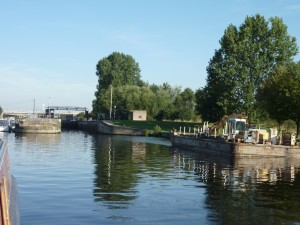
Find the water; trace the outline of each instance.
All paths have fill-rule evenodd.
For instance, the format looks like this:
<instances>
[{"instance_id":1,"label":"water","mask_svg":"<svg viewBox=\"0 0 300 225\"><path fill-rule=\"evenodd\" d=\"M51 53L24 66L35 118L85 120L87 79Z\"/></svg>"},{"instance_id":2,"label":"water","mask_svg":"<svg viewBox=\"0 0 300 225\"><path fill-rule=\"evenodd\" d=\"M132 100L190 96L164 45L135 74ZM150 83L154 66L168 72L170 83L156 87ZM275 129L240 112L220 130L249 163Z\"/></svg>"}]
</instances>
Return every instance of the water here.
<instances>
[{"instance_id":1,"label":"water","mask_svg":"<svg viewBox=\"0 0 300 225\"><path fill-rule=\"evenodd\" d=\"M60 134L46 135L28 135L4 134L3 139L8 142L11 170L17 181L19 193L21 225L42 225L123 224L300 224L300 160L296 159L274 158L251 158L235 159L224 156L217 156L193 152L176 148L171 148L168 140L148 137L105 136L85 133L78 131L64 131Z\"/></svg>"}]
</instances>

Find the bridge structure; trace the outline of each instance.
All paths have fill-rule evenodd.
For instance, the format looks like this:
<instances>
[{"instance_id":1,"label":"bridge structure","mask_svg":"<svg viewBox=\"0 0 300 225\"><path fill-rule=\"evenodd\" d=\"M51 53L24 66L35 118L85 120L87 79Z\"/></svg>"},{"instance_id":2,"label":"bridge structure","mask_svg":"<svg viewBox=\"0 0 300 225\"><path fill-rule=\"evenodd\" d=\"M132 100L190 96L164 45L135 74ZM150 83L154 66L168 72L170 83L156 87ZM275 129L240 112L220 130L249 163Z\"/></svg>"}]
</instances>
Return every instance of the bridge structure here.
<instances>
[{"instance_id":1,"label":"bridge structure","mask_svg":"<svg viewBox=\"0 0 300 225\"><path fill-rule=\"evenodd\" d=\"M65 117L69 118L69 119L74 117L76 115L81 112L84 112L86 116L88 112L88 107L68 106L49 106L45 108L45 111L33 111L35 112L29 111L4 111L3 113L3 117L15 117L19 118L24 117L29 117L33 116L40 117L65 118Z\"/></svg>"},{"instance_id":2,"label":"bridge structure","mask_svg":"<svg viewBox=\"0 0 300 225\"><path fill-rule=\"evenodd\" d=\"M80 111L84 112L89 110L85 107L69 106L50 106L46 108L49 108L47 109L57 110L72 111Z\"/></svg>"}]
</instances>

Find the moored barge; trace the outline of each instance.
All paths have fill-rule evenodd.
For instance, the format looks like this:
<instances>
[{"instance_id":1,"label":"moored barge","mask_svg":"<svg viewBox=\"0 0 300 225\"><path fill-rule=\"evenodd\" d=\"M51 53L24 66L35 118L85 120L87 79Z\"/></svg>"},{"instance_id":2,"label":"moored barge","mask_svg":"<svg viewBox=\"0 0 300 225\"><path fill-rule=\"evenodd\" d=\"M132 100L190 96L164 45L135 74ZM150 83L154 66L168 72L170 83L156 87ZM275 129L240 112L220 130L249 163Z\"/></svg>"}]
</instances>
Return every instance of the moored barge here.
<instances>
[{"instance_id":1,"label":"moored barge","mask_svg":"<svg viewBox=\"0 0 300 225\"><path fill-rule=\"evenodd\" d=\"M300 157L300 146L290 146L270 144L248 143L233 142L229 142L221 138L207 137L201 137L185 136L181 135L171 134L170 141L171 139L172 146L186 148L198 151L210 152L214 154L227 154L232 155L255 156L261 156L284 157L293 157L297 156Z\"/></svg>"},{"instance_id":2,"label":"moored barge","mask_svg":"<svg viewBox=\"0 0 300 225\"><path fill-rule=\"evenodd\" d=\"M208 127L208 123L204 123L203 128L200 132L197 133L185 135L185 129L183 135L180 130L178 134L175 129L169 138L173 146L187 148L200 151L204 151L219 154L258 156L285 157L291 157L300 156L300 146L296 144L296 140L295 135L289 134L284 134L278 135L277 129L272 129L268 132L264 129L246 128L246 119L244 118L228 117L223 127L222 136L217 136L216 128L214 128L214 135L211 135L211 128Z\"/></svg>"}]
</instances>

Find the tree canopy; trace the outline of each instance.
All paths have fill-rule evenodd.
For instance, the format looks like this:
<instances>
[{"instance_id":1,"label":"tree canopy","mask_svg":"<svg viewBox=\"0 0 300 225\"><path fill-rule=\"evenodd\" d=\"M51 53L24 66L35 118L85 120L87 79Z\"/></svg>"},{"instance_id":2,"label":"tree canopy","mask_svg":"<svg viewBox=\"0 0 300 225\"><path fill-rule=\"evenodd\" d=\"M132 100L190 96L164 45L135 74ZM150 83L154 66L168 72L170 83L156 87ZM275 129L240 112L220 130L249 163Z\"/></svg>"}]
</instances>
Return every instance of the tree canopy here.
<instances>
[{"instance_id":1,"label":"tree canopy","mask_svg":"<svg viewBox=\"0 0 300 225\"><path fill-rule=\"evenodd\" d=\"M264 80L258 89L256 98L259 106L268 113L270 118L275 119L280 125L285 120L290 119L296 122L297 128L297 137L300 137L300 62L296 63L293 63L275 68L270 77Z\"/></svg>"},{"instance_id":2,"label":"tree canopy","mask_svg":"<svg viewBox=\"0 0 300 225\"><path fill-rule=\"evenodd\" d=\"M105 104L106 99L103 98L104 94L109 88L110 86L117 87L128 85L136 85L140 86L144 83L141 81L140 70L139 66L132 56L123 54L123 53L114 52L107 57L100 59L96 66L96 74L98 77L98 81L97 90L95 94L96 99L93 102L93 111L102 111L107 113L107 108L102 106L106 105Z\"/></svg>"},{"instance_id":3,"label":"tree canopy","mask_svg":"<svg viewBox=\"0 0 300 225\"><path fill-rule=\"evenodd\" d=\"M142 83L140 73L141 72L138 64L132 56L123 54L123 53L114 52L107 57L100 60L96 66L96 74L99 78L98 83L99 87L97 88L100 90L106 90L110 85L114 86L131 85L141 85Z\"/></svg>"},{"instance_id":4,"label":"tree canopy","mask_svg":"<svg viewBox=\"0 0 300 225\"><path fill-rule=\"evenodd\" d=\"M112 95L112 106L114 110L113 114L115 115L117 119L127 119L130 112L134 110L147 110L147 114L149 119L166 120L164 119L173 120L177 119L184 120L191 120L194 115L195 101L194 92L188 88L182 92L181 87L172 87L169 83L164 83L161 85L149 84L142 81L140 74L140 69L137 62L131 56L115 52L110 55L100 60L99 61L96 66L96 74L98 77L97 91L95 93L95 98L93 102L93 110L94 114L103 113L107 116L110 111L111 103L111 93Z\"/></svg>"},{"instance_id":5,"label":"tree canopy","mask_svg":"<svg viewBox=\"0 0 300 225\"><path fill-rule=\"evenodd\" d=\"M216 50L214 55L211 59L207 68L207 83L205 87L198 90L196 94L197 100L197 110L204 120L217 121L225 114L238 113L246 113L250 119L254 119L256 112L256 100L255 96L259 85L264 79L269 77L273 69L277 66L286 64L292 62L293 57L297 54L298 50L295 37L290 36L287 32L287 27L279 17L272 17L267 20L262 16L258 14L254 16L246 17L244 22L239 28L233 25L229 25L220 41L220 48Z\"/></svg>"}]
</instances>

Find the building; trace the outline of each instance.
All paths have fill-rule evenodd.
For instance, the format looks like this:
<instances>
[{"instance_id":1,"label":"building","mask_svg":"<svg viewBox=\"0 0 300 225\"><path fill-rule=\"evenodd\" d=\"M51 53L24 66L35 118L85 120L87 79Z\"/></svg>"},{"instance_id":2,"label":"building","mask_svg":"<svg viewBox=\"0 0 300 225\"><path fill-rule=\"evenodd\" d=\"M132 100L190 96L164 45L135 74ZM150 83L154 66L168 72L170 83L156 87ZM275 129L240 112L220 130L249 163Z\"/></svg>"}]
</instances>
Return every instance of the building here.
<instances>
[{"instance_id":1,"label":"building","mask_svg":"<svg viewBox=\"0 0 300 225\"><path fill-rule=\"evenodd\" d=\"M147 111L143 110L136 110L132 111L132 112L130 116L130 120L131 119L134 121L146 121L147 119Z\"/></svg>"}]
</instances>

